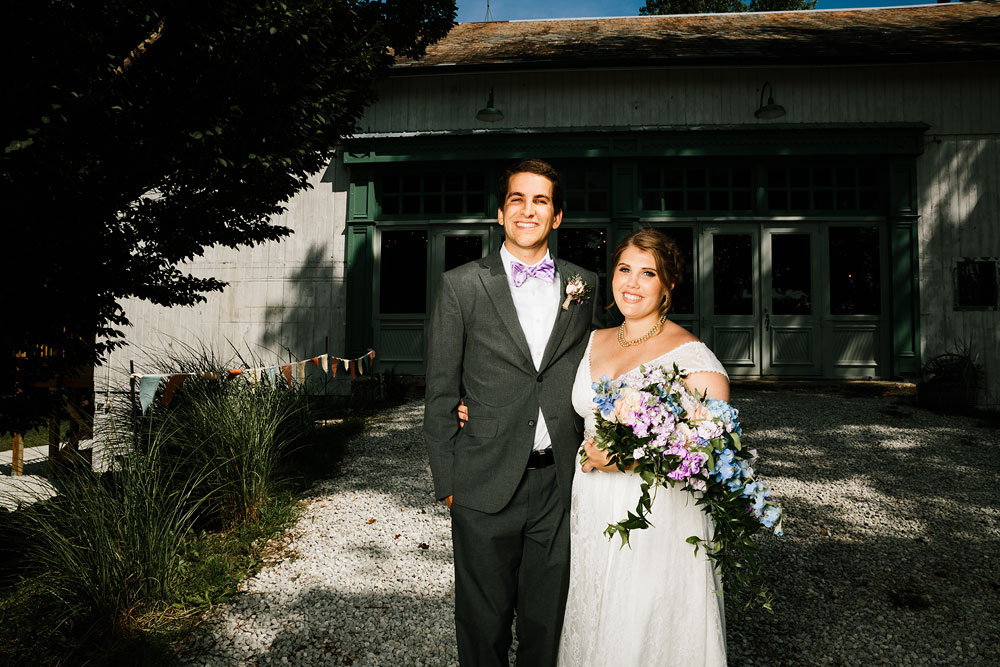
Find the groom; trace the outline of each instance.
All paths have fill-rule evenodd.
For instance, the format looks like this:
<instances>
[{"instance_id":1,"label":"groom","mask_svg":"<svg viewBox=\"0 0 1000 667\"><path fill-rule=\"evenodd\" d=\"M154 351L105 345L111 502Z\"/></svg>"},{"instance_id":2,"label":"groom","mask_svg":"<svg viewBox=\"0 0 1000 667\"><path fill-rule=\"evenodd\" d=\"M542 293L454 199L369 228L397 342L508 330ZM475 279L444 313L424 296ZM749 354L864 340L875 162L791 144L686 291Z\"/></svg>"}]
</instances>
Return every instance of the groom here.
<instances>
[{"instance_id":1,"label":"groom","mask_svg":"<svg viewBox=\"0 0 1000 667\"><path fill-rule=\"evenodd\" d=\"M518 667L555 665L568 583L569 561L569 507L576 452L581 441L582 423L571 406L571 387L591 329L597 325L597 275L560 259L553 262L548 251L548 236L562 221L562 188L558 173L542 160L524 160L507 169L499 181L498 222L504 227L505 241L499 251L443 274L431 322L424 429L437 498L445 501L451 509L455 567L456 625L460 663L465 667L508 665L512 618L517 610ZM588 300L565 302L567 281L575 278L592 288ZM470 419L460 431L455 408L464 400Z\"/></svg>"}]
</instances>

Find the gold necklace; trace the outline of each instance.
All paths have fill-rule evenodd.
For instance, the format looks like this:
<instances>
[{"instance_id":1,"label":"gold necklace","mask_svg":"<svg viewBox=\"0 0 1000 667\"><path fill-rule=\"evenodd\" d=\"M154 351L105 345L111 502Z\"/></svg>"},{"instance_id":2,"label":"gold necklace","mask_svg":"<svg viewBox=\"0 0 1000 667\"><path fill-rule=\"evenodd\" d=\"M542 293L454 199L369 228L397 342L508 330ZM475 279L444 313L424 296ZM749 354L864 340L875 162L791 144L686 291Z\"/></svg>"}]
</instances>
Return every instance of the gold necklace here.
<instances>
[{"instance_id":1,"label":"gold necklace","mask_svg":"<svg viewBox=\"0 0 1000 667\"><path fill-rule=\"evenodd\" d=\"M650 330L640 337L630 341L625 339L625 331L624 333L625 321L621 324L618 330L617 338L618 342L621 347L627 347L636 346L644 342L651 337L657 334L667 318L667 314L663 314L658 321Z\"/></svg>"}]
</instances>

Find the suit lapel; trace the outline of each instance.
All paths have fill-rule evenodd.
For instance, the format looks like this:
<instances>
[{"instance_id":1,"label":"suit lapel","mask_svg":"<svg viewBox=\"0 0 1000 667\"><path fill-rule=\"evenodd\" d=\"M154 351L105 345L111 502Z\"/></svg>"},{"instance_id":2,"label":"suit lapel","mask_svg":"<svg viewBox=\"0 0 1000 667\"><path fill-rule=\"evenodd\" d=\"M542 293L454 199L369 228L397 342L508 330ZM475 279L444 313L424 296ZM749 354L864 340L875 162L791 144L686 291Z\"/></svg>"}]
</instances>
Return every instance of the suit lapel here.
<instances>
[{"instance_id":1,"label":"suit lapel","mask_svg":"<svg viewBox=\"0 0 1000 667\"><path fill-rule=\"evenodd\" d=\"M534 368L530 350L516 311L511 294L507 276L504 270L499 251L494 251L482 261L486 270L480 273L480 278L489 297L510 335L510 339L522 353L529 367Z\"/></svg>"},{"instance_id":2,"label":"suit lapel","mask_svg":"<svg viewBox=\"0 0 1000 667\"><path fill-rule=\"evenodd\" d=\"M569 276L566 264L558 259L554 259L558 270L560 281L559 299L557 304L558 312L540 364L540 370L544 370L551 361L559 347L566 333L569 324L578 309L572 302L567 310L562 310L562 302L565 298L566 286Z\"/></svg>"}]
</instances>

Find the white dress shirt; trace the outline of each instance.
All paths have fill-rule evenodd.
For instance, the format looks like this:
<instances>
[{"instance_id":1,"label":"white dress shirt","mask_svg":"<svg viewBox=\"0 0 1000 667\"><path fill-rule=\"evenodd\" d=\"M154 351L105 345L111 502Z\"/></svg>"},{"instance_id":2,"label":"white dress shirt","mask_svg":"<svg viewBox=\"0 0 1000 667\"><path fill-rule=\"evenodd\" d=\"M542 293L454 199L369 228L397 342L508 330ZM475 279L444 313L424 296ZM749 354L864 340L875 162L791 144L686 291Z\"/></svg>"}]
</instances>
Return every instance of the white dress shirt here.
<instances>
[{"instance_id":1,"label":"white dress shirt","mask_svg":"<svg viewBox=\"0 0 1000 667\"><path fill-rule=\"evenodd\" d=\"M560 276L556 270L554 280L550 283L540 278L530 277L519 287L514 285L512 277L511 262L518 261L505 247L501 246L500 253L520 325L527 341L535 369L538 370L548 341L557 316L560 302ZM542 451L552 444L540 407L536 423L533 449ZM551 258L547 250L545 256L532 267Z\"/></svg>"}]
</instances>

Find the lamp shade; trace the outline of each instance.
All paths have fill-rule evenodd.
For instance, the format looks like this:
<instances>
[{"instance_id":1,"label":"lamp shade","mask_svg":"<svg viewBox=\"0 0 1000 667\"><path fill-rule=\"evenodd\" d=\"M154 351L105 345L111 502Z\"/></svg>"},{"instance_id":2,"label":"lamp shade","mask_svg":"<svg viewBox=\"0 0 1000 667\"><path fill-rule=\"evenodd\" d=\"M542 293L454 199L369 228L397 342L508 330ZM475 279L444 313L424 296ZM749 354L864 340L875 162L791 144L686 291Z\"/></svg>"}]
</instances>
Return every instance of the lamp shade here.
<instances>
[{"instance_id":1,"label":"lamp shade","mask_svg":"<svg viewBox=\"0 0 1000 667\"><path fill-rule=\"evenodd\" d=\"M485 122L495 122L503 120L504 116L501 110L494 107L494 97L493 90L491 89L486 107L480 109L476 115L476 119Z\"/></svg>"}]
</instances>

